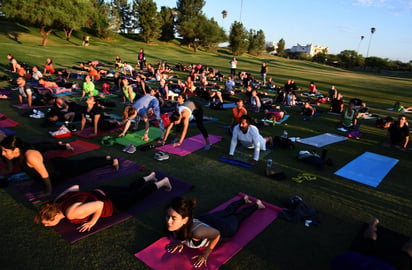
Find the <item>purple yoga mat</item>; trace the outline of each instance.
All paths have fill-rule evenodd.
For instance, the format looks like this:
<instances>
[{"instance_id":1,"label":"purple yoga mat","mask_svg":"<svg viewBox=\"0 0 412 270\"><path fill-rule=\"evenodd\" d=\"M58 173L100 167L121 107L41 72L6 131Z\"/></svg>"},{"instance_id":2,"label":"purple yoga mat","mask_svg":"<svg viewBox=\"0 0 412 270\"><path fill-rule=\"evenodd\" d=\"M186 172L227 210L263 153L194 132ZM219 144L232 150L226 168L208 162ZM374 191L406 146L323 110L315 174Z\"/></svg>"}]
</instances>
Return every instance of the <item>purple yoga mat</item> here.
<instances>
[{"instance_id":1,"label":"purple yoga mat","mask_svg":"<svg viewBox=\"0 0 412 270\"><path fill-rule=\"evenodd\" d=\"M217 269L231 258L245 246L249 242L261 232L274 220L283 209L265 202L266 209L256 211L249 217L243 221L237 233L227 241L219 243L210 255L207 264L207 268L203 267L201 269ZM201 253L203 251L186 247L185 246L181 253L175 254L169 254L166 250L166 245L170 243L170 239L163 237L145 249L134 255L153 269L165 269L166 264L168 269L185 270L192 269L196 269L192 264L192 257ZM244 196L243 192L238 194L238 195L209 212L213 212L222 210L232 202L238 200ZM256 200L250 196L251 201L255 201Z\"/></svg>"},{"instance_id":2,"label":"purple yoga mat","mask_svg":"<svg viewBox=\"0 0 412 270\"><path fill-rule=\"evenodd\" d=\"M16 131L1 127L0 126L0 130L4 133L5 133L6 136L11 136L16 134Z\"/></svg>"},{"instance_id":3,"label":"purple yoga mat","mask_svg":"<svg viewBox=\"0 0 412 270\"><path fill-rule=\"evenodd\" d=\"M93 138L101 136L104 136L117 131L121 130L124 127L120 126L114 129L110 130L100 130L97 135L93 135L93 128L91 127L86 128L82 131L78 131L72 132L72 136L73 135L83 138Z\"/></svg>"},{"instance_id":4,"label":"purple yoga mat","mask_svg":"<svg viewBox=\"0 0 412 270\"><path fill-rule=\"evenodd\" d=\"M9 127L19 126L20 124L17 122L11 119L7 118L3 120L0 120L0 127L6 128ZM0 118L4 117L8 117L7 116L1 113L0 114Z\"/></svg>"},{"instance_id":5,"label":"purple yoga mat","mask_svg":"<svg viewBox=\"0 0 412 270\"><path fill-rule=\"evenodd\" d=\"M169 178L173 189L169 192L163 190L159 190L144 198L128 211L124 213L117 214L111 217L105 218L100 218L96 225L92 229L90 232L79 233L75 228L81 225L77 224L72 224L67 221L67 219L62 220L55 228L56 231L61 234L64 239L71 243L73 243L97 232L128 219L133 216L159 204L181 195L193 188L193 185L173 177L160 172L156 172L157 179L160 179L166 176Z\"/></svg>"},{"instance_id":6,"label":"purple yoga mat","mask_svg":"<svg viewBox=\"0 0 412 270\"><path fill-rule=\"evenodd\" d=\"M102 183L110 179L130 174L144 169L144 166L138 164L132 161L123 158L119 158L119 163L120 167L119 171L115 171L112 166L108 166L102 167L76 177L53 186L53 192L51 196L55 197L62 192L68 188L73 185L80 184L85 187L86 186L90 186L98 183ZM12 185L25 196L28 200L34 204L40 202L41 200L36 194L44 189L42 183L34 182L31 186L26 182L17 182Z\"/></svg>"},{"instance_id":7,"label":"purple yoga mat","mask_svg":"<svg viewBox=\"0 0 412 270\"><path fill-rule=\"evenodd\" d=\"M193 152L203 148L206 145L203 136L200 134L189 138L187 138L183 141L182 145L178 147L173 147L173 143L158 147L155 149L161 151L173 154L180 156L185 156ZM209 139L211 144L212 145L222 140L222 136L209 135Z\"/></svg>"}]
</instances>

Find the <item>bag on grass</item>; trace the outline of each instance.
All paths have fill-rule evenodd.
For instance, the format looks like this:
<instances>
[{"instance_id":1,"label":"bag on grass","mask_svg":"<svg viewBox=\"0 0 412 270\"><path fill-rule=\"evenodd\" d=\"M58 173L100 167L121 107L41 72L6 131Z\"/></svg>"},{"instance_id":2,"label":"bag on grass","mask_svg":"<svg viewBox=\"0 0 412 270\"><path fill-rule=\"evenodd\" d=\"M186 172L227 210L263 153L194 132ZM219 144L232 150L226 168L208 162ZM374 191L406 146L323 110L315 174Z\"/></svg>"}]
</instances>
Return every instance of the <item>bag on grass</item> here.
<instances>
[{"instance_id":1,"label":"bag on grass","mask_svg":"<svg viewBox=\"0 0 412 270\"><path fill-rule=\"evenodd\" d=\"M288 138L277 136L276 135L273 139L273 144L274 148L282 148L289 149L291 150L295 148L294 142Z\"/></svg>"},{"instance_id":2,"label":"bag on grass","mask_svg":"<svg viewBox=\"0 0 412 270\"><path fill-rule=\"evenodd\" d=\"M314 151L307 150L303 150L299 151L298 156L297 154L297 159L305 163L313 166L320 170L323 170L324 166L324 158L326 155L326 151L324 148L324 152L322 156L322 158L319 154Z\"/></svg>"},{"instance_id":3,"label":"bag on grass","mask_svg":"<svg viewBox=\"0 0 412 270\"><path fill-rule=\"evenodd\" d=\"M279 212L279 217L291 222L297 222L301 221L310 220L309 219L313 221L317 212L313 207L306 204L301 197L296 195L285 202L285 206L286 206L280 214Z\"/></svg>"}]
</instances>

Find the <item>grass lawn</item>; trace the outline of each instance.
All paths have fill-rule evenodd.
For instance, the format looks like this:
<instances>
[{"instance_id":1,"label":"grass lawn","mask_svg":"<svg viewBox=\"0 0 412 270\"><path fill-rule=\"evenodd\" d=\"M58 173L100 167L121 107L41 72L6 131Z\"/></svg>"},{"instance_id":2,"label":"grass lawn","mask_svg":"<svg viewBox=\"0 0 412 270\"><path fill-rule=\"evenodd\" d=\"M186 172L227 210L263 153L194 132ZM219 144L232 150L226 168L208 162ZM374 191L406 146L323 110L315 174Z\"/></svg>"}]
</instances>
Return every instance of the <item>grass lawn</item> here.
<instances>
[{"instance_id":1,"label":"grass lawn","mask_svg":"<svg viewBox=\"0 0 412 270\"><path fill-rule=\"evenodd\" d=\"M155 170L161 170L193 184L195 188L185 196L199 200L196 215L208 211L241 191L281 207L285 199L298 195L319 211L320 225L308 228L301 223L296 224L277 219L227 263L221 269L330 269L330 263L336 255L346 251L363 223L376 215L383 226L406 235L412 236L412 185L409 179L412 166L411 154L381 147L387 131L376 128L373 120L363 120L360 125L363 136L360 140L351 140L327 146L329 156L335 164L320 171L296 160L298 150L313 148L297 143L294 150L277 149L250 170L218 162L218 158L228 153L230 137L221 126L230 124L231 110L212 110L205 108L205 114L220 119L206 126L209 133L223 136L224 140L212 147L211 151L198 151L185 157L171 156L169 160L161 162L153 160L154 151L144 152L137 151L133 156L122 152L120 145L104 146L94 152L81 155L107 154L124 157L146 166L146 171L116 179L111 182L121 184ZM31 205L11 187L0 189L1 235L0 264L3 269L150 269L132 255L163 236L164 203L141 214L71 245L64 240L52 229L34 224L33 220L37 206ZM7 54L12 52L18 61L43 66L47 57L53 58L55 67L70 67L83 61L94 60L112 64L117 54L126 62L136 63L139 48L144 48L148 62L154 64L159 60L167 60L171 65L197 63L206 64L217 68L227 75L230 67L229 61L231 57L225 50L215 53L199 51L196 55L191 49L173 44L156 43L149 45L119 36L111 40L102 40L91 38L90 47L81 47L82 33L75 33L70 42L64 41L64 32L51 33L47 47L40 47L41 39L37 29L0 21L0 77L7 74L4 70L8 65ZM314 81L321 92L325 93L333 83L347 100L356 97L366 101L371 111L381 116L396 116L398 114L384 110L399 100L405 106L412 106L412 74L400 74L396 76L348 71L314 63L291 60L265 55L260 58L245 56L238 57L238 70L252 72L258 79L261 62L268 61L269 77L282 86L288 79L294 79L299 87L306 89L310 81ZM368 151L399 159L398 163L376 189L336 176L334 172L366 151ZM327 132L336 133L337 117L324 113L310 121L303 121L296 110L289 110L291 116L285 125L278 125L262 129L261 133L266 136L277 136L287 129L289 136L306 137ZM13 129L26 141L35 142L53 139L47 136L49 129L40 127L41 120L23 117L11 105L17 103L17 99L0 101L0 112L19 122L20 126ZM273 157L273 164L282 168L289 178L280 182L263 176L268 157ZM302 172L309 172L317 176L317 180L298 184L289 179ZM120 113L123 107L119 99L112 99L118 103L113 112ZM196 128L189 128L189 136L200 133ZM186 80L186 73L177 73L182 80ZM8 81L0 81L0 87L8 86ZM320 105L318 109L327 110L327 105ZM99 143L99 139L91 139L90 142Z\"/></svg>"}]
</instances>

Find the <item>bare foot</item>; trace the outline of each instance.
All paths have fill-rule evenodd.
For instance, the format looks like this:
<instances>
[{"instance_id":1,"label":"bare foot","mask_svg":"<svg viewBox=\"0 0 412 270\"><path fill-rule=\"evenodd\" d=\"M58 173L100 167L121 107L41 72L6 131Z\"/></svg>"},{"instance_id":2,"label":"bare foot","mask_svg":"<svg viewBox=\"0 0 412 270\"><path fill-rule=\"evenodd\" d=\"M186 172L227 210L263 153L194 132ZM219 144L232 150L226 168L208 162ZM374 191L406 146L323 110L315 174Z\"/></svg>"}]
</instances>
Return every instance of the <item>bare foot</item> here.
<instances>
[{"instance_id":1,"label":"bare foot","mask_svg":"<svg viewBox=\"0 0 412 270\"><path fill-rule=\"evenodd\" d=\"M370 238L374 240L377 240L377 227L379 223L379 221L375 216L369 223L369 225L367 229L365 230L364 235L365 238Z\"/></svg>"},{"instance_id":2,"label":"bare foot","mask_svg":"<svg viewBox=\"0 0 412 270\"><path fill-rule=\"evenodd\" d=\"M68 143L66 143L66 149L72 152L74 152L74 148Z\"/></svg>"},{"instance_id":3,"label":"bare foot","mask_svg":"<svg viewBox=\"0 0 412 270\"><path fill-rule=\"evenodd\" d=\"M119 162L117 158L115 158L114 160L113 158L113 162L112 166L114 167L115 171L119 171Z\"/></svg>"},{"instance_id":4,"label":"bare foot","mask_svg":"<svg viewBox=\"0 0 412 270\"><path fill-rule=\"evenodd\" d=\"M157 182L156 183L156 184L159 190L162 187L166 188L165 189L165 191L170 192L172 189L171 183L170 182L168 178L169 177L166 177L161 180Z\"/></svg>"},{"instance_id":5,"label":"bare foot","mask_svg":"<svg viewBox=\"0 0 412 270\"><path fill-rule=\"evenodd\" d=\"M151 172L150 174L144 177L143 177L146 182L151 181L157 181L157 180L155 172Z\"/></svg>"},{"instance_id":6,"label":"bare foot","mask_svg":"<svg viewBox=\"0 0 412 270\"><path fill-rule=\"evenodd\" d=\"M248 204L253 202L249 199L248 195L244 195L244 197L243 198L245 203Z\"/></svg>"},{"instance_id":7,"label":"bare foot","mask_svg":"<svg viewBox=\"0 0 412 270\"><path fill-rule=\"evenodd\" d=\"M266 207L259 198L256 202L257 206L258 204L258 209L262 209L266 208Z\"/></svg>"}]
</instances>

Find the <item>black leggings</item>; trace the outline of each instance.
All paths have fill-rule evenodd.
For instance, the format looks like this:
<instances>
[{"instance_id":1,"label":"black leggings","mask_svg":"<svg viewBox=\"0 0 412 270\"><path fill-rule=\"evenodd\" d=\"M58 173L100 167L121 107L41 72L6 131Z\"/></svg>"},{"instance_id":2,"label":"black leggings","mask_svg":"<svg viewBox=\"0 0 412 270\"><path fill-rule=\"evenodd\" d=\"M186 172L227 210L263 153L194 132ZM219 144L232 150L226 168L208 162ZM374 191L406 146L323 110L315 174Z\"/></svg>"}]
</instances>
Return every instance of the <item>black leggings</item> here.
<instances>
[{"instance_id":1,"label":"black leggings","mask_svg":"<svg viewBox=\"0 0 412 270\"><path fill-rule=\"evenodd\" d=\"M147 196L157 190L157 187L153 181L147 182L142 178L136 180L128 186L105 186L99 187L106 195L110 200L113 204L115 210L120 211L124 211L128 209L132 206L138 201L142 200Z\"/></svg>"},{"instance_id":2,"label":"black leggings","mask_svg":"<svg viewBox=\"0 0 412 270\"><path fill-rule=\"evenodd\" d=\"M82 174L98 168L110 165L113 165L113 159L108 159L104 156L99 157L89 157L82 159L76 159L76 160L58 157L50 159L53 171L49 172L55 174L53 180L60 180L54 178L58 178L65 179L72 177L78 176Z\"/></svg>"},{"instance_id":3,"label":"black leggings","mask_svg":"<svg viewBox=\"0 0 412 270\"><path fill-rule=\"evenodd\" d=\"M222 237L232 237L238 230L241 223L255 211L258 209L257 203L243 208L240 211L236 212L241 206L245 204L244 198L233 202L228 206L224 210L205 214L198 219L219 231Z\"/></svg>"},{"instance_id":4,"label":"black leggings","mask_svg":"<svg viewBox=\"0 0 412 270\"><path fill-rule=\"evenodd\" d=\"M196 108L197 109L193 110L192 115L194 116L196 123L197 127L201 132L204 138L207 139L208 137L208 133L204 126L203 121L203 110L200 104L196 104ZM176 126L176 130L179 134L181 132L183 128L183 124L181 123Z\"/></svg>"}]
</instances>

